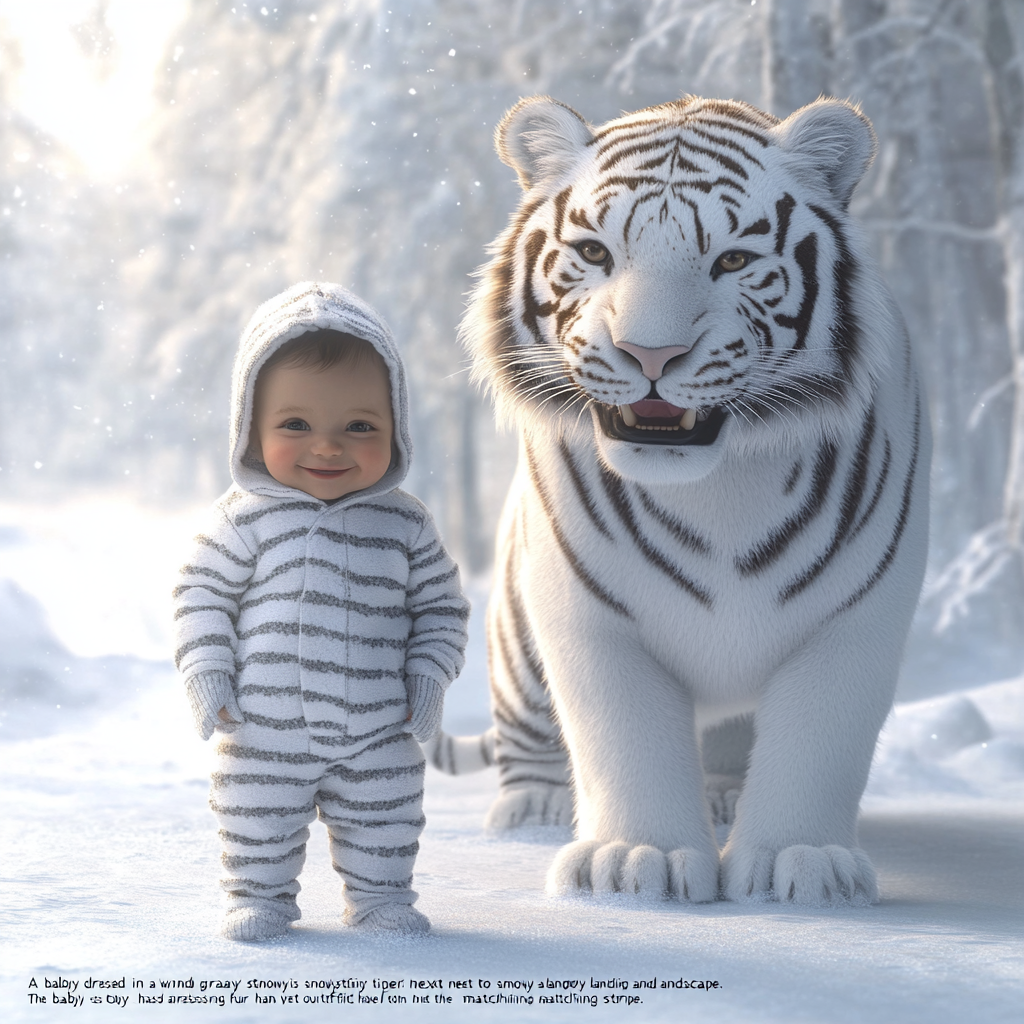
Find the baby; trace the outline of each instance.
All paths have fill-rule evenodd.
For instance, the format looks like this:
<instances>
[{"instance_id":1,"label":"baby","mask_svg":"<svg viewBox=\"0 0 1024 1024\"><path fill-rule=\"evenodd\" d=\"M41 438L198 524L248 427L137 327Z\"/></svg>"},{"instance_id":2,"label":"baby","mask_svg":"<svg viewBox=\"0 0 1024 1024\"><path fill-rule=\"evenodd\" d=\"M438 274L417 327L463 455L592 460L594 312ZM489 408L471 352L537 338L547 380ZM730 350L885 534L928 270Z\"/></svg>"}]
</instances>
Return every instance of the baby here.
<instances>
[{"instance_id":1,"label":"baby","mask_svg":"<svg viewBox=\"0 0 1024 1024\"><path fill-rule=\"evenodd\" d=\"M214 522L201 536L175 590L176 656L201 736L221 732L210 802L220 824L228 908L221 933L227 938L257 942L280 935L301 915L296 900L310 824L317 812L328 828L333 867L344 878L345 922L366 929L405 933L428 932L429 920L413 907L412 871L421 831L424 760L416 740L429 739L439 728L445 689L462 668L468 610L456 566L445 550L427 508L398 487L408 472L411 450L405 370L388 327L371 308L336 284L297 284L259 308L243 334L234 365L230 446L233 487L213 506Z\"/></svg>"}]
</instances>

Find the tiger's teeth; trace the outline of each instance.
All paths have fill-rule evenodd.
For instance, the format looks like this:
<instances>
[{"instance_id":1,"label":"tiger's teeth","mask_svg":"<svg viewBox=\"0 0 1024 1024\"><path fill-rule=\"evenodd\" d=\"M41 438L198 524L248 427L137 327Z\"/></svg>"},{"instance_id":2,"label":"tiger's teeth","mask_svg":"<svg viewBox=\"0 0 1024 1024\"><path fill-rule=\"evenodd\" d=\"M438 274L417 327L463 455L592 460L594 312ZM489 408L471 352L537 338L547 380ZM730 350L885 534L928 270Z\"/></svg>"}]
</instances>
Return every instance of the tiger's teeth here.
<instances>
[{"instance_id":1,"label":"tiger's teeth","mask_svg":"<svg viewBox=\"0 0 1024 1024\"><path fill-rule=\"evenodd\" d=\"M627 427L650 431L669 431L681 429L688 431L693 429L698 419L706 419L706 415L700 418L697 408L692 408L684 410L676 426L668 426L648 424L639 424L637 416L630 405L618 405L618 409L624 423Z\"/></svg>"}]
</instances>

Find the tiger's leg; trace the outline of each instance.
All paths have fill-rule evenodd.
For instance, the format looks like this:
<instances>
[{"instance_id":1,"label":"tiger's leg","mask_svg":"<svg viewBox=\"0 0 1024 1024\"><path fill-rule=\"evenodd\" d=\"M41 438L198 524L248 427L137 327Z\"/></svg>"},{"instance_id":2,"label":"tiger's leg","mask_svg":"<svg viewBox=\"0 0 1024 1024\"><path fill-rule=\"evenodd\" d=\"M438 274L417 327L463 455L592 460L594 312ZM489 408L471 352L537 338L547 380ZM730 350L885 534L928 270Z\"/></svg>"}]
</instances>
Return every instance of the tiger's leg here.
<instances>
[{"instance_id":1,"label":"tiger's leg","mask_svg":"<svg viewBox=\"0 0 1024 1024\"><path fill-rule=\"evenodd\" d=\"M722 857L723 888L729 899L776 899L807 905L822 905L838 901L877 902L875 872L866 854L857 846L856 829L859 801L866 783L877 736L891 705L902 646L903 629L891 614L886 622L857 607L819 632L771 680L757 710L755 740L745 784L736 806L736 821Z\"/></svg>"},{"instance_id":2,"label":"tiger's leg","mask_svg":"<svg viewBox=\"0 0 1024 1024\"><path fill-rule=\"evenodd\" d=\"M693 702L685 687L612 622L585 623L580 632L586 643L556 642L567 623L552 624L550 651L545 650L556 707L563 722L574 775L578 839L559 852L548 876L549 891L620 891L701 902L718 898L718 854L705 795Z\"/></svg>"},{"instance_id":3,"label":"tiger's leg","mask_svg":"<svg viewBox=\"0 0 1024 1024\"><path fill-rule=\"evenodd\" d=\"M573 817L569 762L559 726L555 720L545 673L521 599L516 544L513 538L507 546L488 610L487 628L492 714L496 725L495 758L499 772L500 792L485 818L486 828L509 828L522 825L571 825Z\"/></svg>"}]
</instances>

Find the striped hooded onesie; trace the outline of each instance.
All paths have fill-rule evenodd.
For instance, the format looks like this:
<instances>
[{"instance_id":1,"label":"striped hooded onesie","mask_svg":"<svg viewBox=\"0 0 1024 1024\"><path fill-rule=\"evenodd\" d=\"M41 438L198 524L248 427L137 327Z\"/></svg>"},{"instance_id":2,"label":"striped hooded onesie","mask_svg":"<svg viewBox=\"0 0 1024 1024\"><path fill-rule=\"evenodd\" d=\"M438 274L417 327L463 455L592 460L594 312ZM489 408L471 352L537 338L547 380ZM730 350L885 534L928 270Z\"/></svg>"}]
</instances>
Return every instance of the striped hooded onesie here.
<instances>
[{"instance_id":1,"label":"striped hooded onesie","mask_svg":"<svg viewBox=\"0 0 1024 1024\"><path fill-rule=\"evenodd\" d=\"M292 921L301 917L296 901L309 824L318 813L329 829L333 865L345 881L346 920L353 925L382 904L413 904L412 869L422 828L423 758L407 721L411 708L432 708L436 722L444 690L462 669L468 611L457 571L425 506L398 487L408 472L411 450L405 371L390 331L374 310L337 285L302 283L260 307L242 336L232 376L231 467L234 485L218 500L175 589L176 659L199 721L202 708L234 710L242 725L218 726L217 767L212 779L211 805L219 821L228 908L254 907ZM391 466L377 484L329 503L275 481L249 447L256 379L262 365L284 343L306 332L329 328L365 339L380 353L388 367L394 422Z\"/></svg>"}]
</instances>

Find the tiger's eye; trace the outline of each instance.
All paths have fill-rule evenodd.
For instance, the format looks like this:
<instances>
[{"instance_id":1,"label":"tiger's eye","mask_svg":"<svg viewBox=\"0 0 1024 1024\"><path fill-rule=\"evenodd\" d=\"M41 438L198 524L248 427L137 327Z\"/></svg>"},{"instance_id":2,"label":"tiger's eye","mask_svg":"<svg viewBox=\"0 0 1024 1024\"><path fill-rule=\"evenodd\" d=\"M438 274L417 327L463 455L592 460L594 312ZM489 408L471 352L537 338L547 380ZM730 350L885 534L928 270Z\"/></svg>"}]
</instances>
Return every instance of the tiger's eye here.
<instances>
[{"instance_id":1,"label":"tiger's eye","mask_svg":"<svg viewBox=\"0 0 1024 1024\"><path fill-rule=\"evenodd\" d=\"M718 266L725 272L734 272L744 268L749 263L750 258L747 253L736 251L727 252L720 256L717 262Z\"/></svg>"},{"instance_id":2,"label":"tiger's eye","mask_svg":"<svg viewBox=\"0 0 1024 1024\"><path fill-rule=\"evenodd\" d=\"M606 262L609 257L609 253L607 249L598 242L591 240L587 240L576 246L577 250L584 260L589 263L598 265Z\"/></svg>"}]
</instances>

